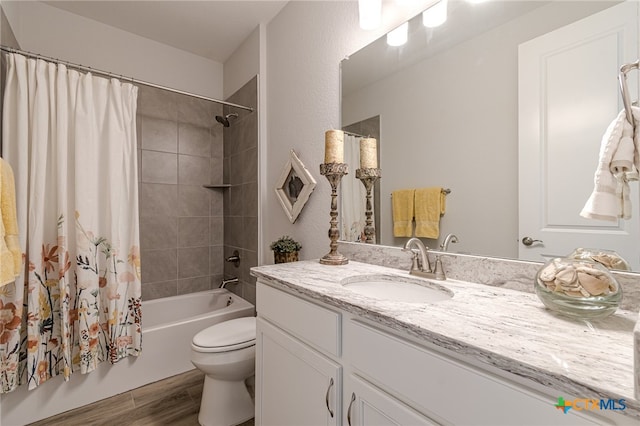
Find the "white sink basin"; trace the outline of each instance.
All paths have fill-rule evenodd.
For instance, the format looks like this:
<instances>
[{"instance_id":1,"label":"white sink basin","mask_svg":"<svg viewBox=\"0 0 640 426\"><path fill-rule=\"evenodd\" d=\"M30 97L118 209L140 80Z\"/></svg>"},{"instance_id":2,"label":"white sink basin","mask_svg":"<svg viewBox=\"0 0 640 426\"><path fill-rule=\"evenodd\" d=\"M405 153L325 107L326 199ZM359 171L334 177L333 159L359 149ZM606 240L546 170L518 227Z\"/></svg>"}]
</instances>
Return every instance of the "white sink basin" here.
<instances>
[{"instance_id":1,"label":"white sink basin","mask_svg":"<svg viewBox=\"0 0 640 426\"><path fill-rule=\"evenodd\" d=\"M381 300L398 302L421 303L432 303L447 300L453 297L453 292L441 286L428 281L390 275L366 275L362 276L350 277L342 280L341 284L345 288L361 295Z\"/></svg>"}]
</instances>

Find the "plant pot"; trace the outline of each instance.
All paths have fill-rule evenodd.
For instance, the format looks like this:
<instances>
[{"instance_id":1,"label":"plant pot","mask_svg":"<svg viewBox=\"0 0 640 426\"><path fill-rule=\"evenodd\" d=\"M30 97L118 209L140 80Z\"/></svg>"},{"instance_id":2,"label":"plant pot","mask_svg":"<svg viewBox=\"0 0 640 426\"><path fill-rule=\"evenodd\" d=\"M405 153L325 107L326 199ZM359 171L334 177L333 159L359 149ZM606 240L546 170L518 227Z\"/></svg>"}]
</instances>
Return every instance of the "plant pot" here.
<instances>
[{"instance_id":1,"label":"plant pot","mask_svg":"<svg viewBox=\"0 0 640 426\"><path fill-rule=\"evenodd\" d=\"M293 262L298 261L298 251L294 252L285 252L287 253L279 252L275 252L274 250L274 261L276 264L281 263Z\"/></svg>"}]
</instances>

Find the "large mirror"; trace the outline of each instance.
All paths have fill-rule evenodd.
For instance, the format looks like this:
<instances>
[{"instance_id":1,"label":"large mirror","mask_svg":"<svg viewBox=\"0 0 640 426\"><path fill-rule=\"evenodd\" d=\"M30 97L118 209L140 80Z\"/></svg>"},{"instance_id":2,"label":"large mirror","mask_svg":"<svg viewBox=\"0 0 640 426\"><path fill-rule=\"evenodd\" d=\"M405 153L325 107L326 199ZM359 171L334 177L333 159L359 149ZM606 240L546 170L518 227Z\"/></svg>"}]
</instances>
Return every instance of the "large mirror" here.
<instances>
[{"instance_id":1,"label":"large mirror","mask_svg":"<svg viewBox=\"0 0 640 426\"><path fill-rule=\"evenodd\" d=\"M446 210L440 221L440 238L425 241L430 248L438 248L448 233L456 233L459 242L448 247L453 252L542 261L550 256L565 255L577 247L594 247L619 251L636 270L640 270L638 249L639 198L637 182L631 184L633 211L631 220L614 222L587 220L578 216L591 192L603 134L623 107L617 80L620 65L638 60L638 2L603 1L487 1L480 3L448 0L448 20L438 28L425 28L419 15L409 22L408 43L394 48L381 38L341 62L342 88L342 128L354 131L365 123L379 126L373 131L362 130L365 135L377 131L382 178L375 198L379 244L399 246L407 240L393 235L391 194L394 190L435 186L451 189L446 198ZM637 70L628 76L634 102L637 98ZM543 242L525 246L521 240L526 236ZM578 232L578 238L567 238L568 230ZM531 228L522 224L527 220L535 222ZM525 219L531 212L536 218Z\"/></svg>"}]
</instances>

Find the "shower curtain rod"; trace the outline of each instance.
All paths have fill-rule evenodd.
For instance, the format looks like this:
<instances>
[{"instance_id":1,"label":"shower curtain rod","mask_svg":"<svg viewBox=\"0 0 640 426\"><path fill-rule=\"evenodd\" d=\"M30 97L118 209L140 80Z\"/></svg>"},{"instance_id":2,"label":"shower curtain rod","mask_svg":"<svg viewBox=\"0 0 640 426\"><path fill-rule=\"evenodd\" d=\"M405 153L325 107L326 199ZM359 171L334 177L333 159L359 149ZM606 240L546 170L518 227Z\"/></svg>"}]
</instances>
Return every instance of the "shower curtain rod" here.
<instances>
[{"instance_id":1,"label":"shower curtain rod","mask_svg":"<svg viewBox=\"0 0 640 426\"><path fill-rule=\"evenodd\" d=\"M343 130L343 132L344 134L356 137L364 138L368 138L371 136L366 136L359 134Z\"/></svg>"},{"instance_id":2,"label":"shower curtain rod","mask_svg":"<svg viewBox=\"0 0 640 426\"><path fill-rule=\"evenodd\" d=\"M130 77L126 77L122 75L96 69L78 64L49 57L1 45L0 46L0 50L11 53L15 53L32 58L44 60L50 62L61 64L83 71L89 72L112 78L116 78L122 80L129 81L134 84L138 84L164 90L183 95L194 97L200 99L217 103L228 106L246 110L253 112L254 108L208 97L188 92L168 87L140 80Z\"/></svg>"}]
</instances>

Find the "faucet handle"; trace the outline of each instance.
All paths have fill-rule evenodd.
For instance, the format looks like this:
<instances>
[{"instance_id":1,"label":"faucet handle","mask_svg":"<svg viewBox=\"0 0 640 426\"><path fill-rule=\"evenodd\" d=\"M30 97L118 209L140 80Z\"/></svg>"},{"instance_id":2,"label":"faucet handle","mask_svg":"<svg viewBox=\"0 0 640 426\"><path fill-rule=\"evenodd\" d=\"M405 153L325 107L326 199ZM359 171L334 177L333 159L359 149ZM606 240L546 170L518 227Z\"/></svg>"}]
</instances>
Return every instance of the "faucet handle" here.
<instances>
[{"instance_id":1,"label":"faucet handle","mask_svg":"<svg viewBox=\"0 0 640 426\"><path fill-rule=\"evenodd\" d=\"M439 254L437 257L436 255L435 266L434 271L435 279L440 280L446 280L446 276L443 268L441 260Z\"/></svg>"},{"instance_id":2,"label":"faucet handle","mask_svg":"<svg viewBox=\"0 0 640 426\"><path fill-rule=\"evenodd\" d=\"M411 270L416 271L420 269L419 264L418 257L418 253L414 252L414 251L409 249L409 250L412 254L412 263Z\"/></svg>"}]
</instances>

